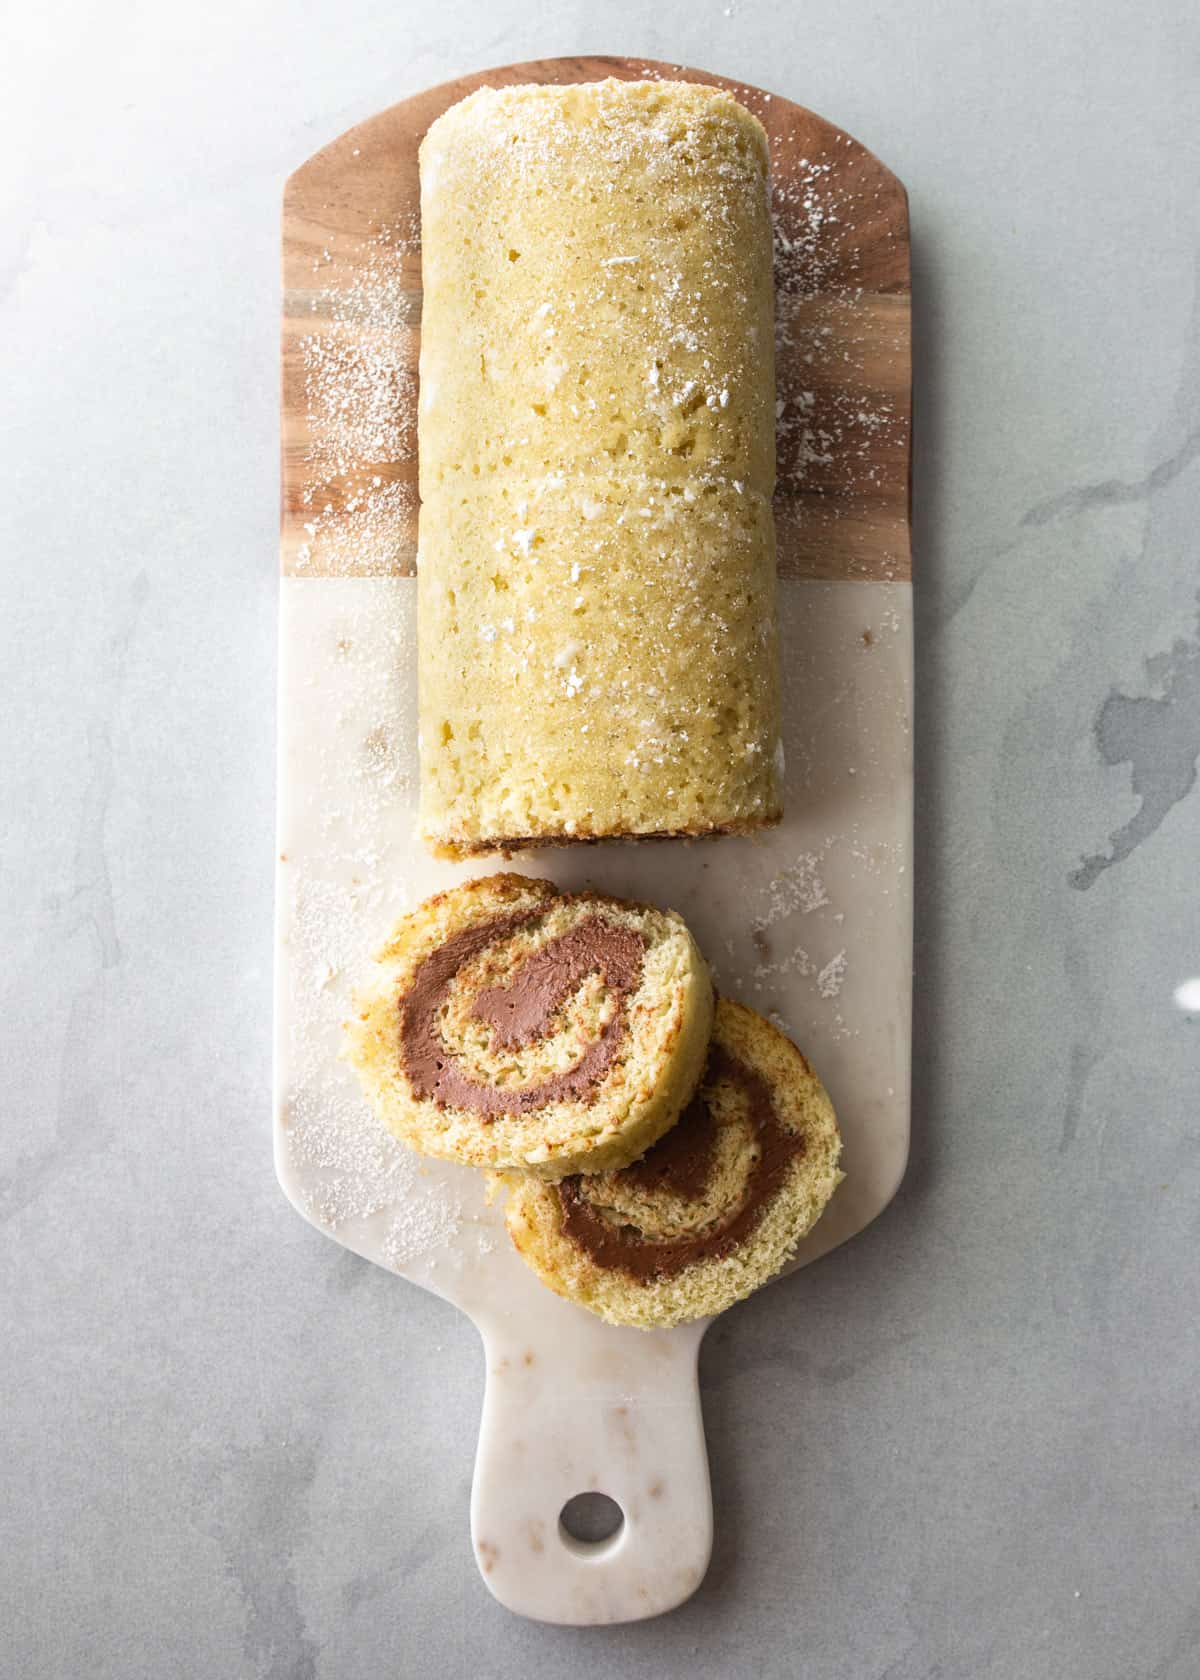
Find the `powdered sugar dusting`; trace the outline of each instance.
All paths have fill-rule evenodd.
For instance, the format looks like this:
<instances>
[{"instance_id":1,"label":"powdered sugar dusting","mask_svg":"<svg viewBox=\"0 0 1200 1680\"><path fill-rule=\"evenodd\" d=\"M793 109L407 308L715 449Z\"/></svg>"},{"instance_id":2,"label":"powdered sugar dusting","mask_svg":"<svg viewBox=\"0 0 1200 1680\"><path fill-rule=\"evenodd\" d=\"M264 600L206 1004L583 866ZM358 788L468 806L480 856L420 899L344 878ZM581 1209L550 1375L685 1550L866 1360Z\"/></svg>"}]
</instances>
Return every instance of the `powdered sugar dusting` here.
<instances>
[{"instance_id":1,"label":"powdered sugar dusting","mask_svg":"<svg viewBox=\"0 0 1200 1680\"><path fill-rule=\"evenodd\" d=\"M906 422L890 397L871 389L866 353L877 351L877 332L863 321L860 251L843 237L865 209L845 172L827 158L803 158L775 171L772 209L775 249L777 380L776 425L778 474L782 493L793 494L806 483L836 484L841 494L869 491L878 481L880 444L900 442ZM777 153L784 141L778 134L773 143Z\"/></svg>"},{"instance_id":2,"label":"powdered sugar dusting","mask_svg":"<svg viewBox=\"0 0 1200 1680\"><path fill-rule=\"evenodd\" d=\"M808 915L830 902L819 869L821 859L817 854L806 852L772 878L765 889L766 906L754 920L753 930L761 933L776 923L797 913Z\"/></svg>"},{"instance_id":3,"label":"powdered sugar dusting","mask_svg":"<svg viewBox=\"0 0 1200 1680\"><path fill-rule=\"evenodd\" d=\"M288 797L299 799L308 849L281 858L289 1029L286 1042L283 1119L293 1192L313 1219L335 1234L377 1216L388 1218L380 1250L384 1263L400 1270L455 1250L464 1214L460 1197L432 1166L394 1140L366 1102L351 1069L339 1060L342 1024L352 1007L352 987L368 970L372 953L410 899L404 876L390 861L398 814L415 798L414 699L403 676L415 657L412 617L395 594L409 583L310 579L293 586L321 596L322 611L284 626L294 667L286 729L303 737L305 772ZM298 822L294 811L284 829Z\"/></svg>"},{"instance_id":4,"label":"powdered sugar dusting","mask_svg":"<svg viewBox=\"0 0 1200 1680\"><path fill-rule=\"evenodd\" d=\"M752 971L752 977L757 991L761 991L765 982L792 973L807 976L815 973L815 965L808 952L802 946L796 946L786 957L774 962L759 962Z\"/></svg>"},{"instance_id":5,"label":"powdered sugar dusting","mask_svg":"<svg viewBox=\"0 0 1200 1680\"><path fill-rule=\"evenodd\" d=\"M457 1202L430 1194L410 1193L406 1198L403 1206L391 1219L384 1239L383 1250L385 1261L395 1269L401 1269L432 1250L445 1249L457 1254L453 1245L459 1231L462 1209ZM426 1187L414 1185L411 1191L418 1192Z\"/></svg>"},{"instance_id":6,"label":"powdered sugar dusting","mask_svg":"<svg viewBox=\"0 0 1200 1680\"><path fill-rule=\"evenodd\" d=\"M844 949L838 952L817 974L817 988L821 998L832 998L837 996L841 991L847 967L847 957Z\"/></svg>"},{"instance_id":7,"label":"powdered sugar dusting","mask_svg":"<svg viewBox=\"0 0 1200 1680\"><path fill-rule=\"evenodd\" d=\"M337 1078L323 1076L323 1070L310 1069L295 1085L286 1107L288 1144L294 1163L300 1169L304 1200L312 1216L333 1232L348 1221L366 1218L409 1197L416 1190L417 1158L394 1140L364 1103L347 1069L337 1069Z\"/></svg>"},{"instance_id":8,"label":"powdered sugar dusting","mask_svg":"<svg viewBox=\"0 0 1200 1680\"><path fill-rule=\"evenodd\" d=\"M773 200L777 299L782 306L795 298L809 298L828 288L831 282L840 276L840 255L830 236L842 221L845 202L831 161L801 158L784 171L779 170L777 161L773 181ZM776 136L774 144L777 155L783 136Z\"/></svg>"},{"instance_id":9,"label":"powdered sugar dusting","mask_svg":"<svg viewBox=\"0 0 1200 1680\"><path fill-rule=\"evenodd\" d=\"M844 920L844 912L834 909L821 869L831 850L839 843L837 837L829 835L821 852L804 851L759 887L757 912L751 924L750 939L757 959L749 974L749 988L760 1003L788 976L798 976L810 981L815 997L827 1001L839 997L848 969L848 956L844 947L828 958L813 955L807 944L821 942L820 928L839 927ZM799 942L792 926L799 918L817 917L816 939ZM832 1028L834 1036L845 1036L844 1024L839 1013ZM777 955L778 940L791 939L790 948ZM844 855L856 857L852 843Z\"/></svg>"},{"instance_id":10,"label":"powdered sugar dusting","mask_svg":"<svg viewBox=\"0 0 1200 1680\"><path fill-rule=\"evenodd\" d=\"M349 264L339 266L337 282L315 287L307 300L313 328L300 338L298 348L303 368L308 467L299 516L304 536L294 556L294 570L333 574L383 575L405 569L414 542L416 433L416 328L419 317L419 229L415 214L400 228L380 228ZM319 276L332 259L326 251L312 263Z\"/></svg>"}]
</instances>

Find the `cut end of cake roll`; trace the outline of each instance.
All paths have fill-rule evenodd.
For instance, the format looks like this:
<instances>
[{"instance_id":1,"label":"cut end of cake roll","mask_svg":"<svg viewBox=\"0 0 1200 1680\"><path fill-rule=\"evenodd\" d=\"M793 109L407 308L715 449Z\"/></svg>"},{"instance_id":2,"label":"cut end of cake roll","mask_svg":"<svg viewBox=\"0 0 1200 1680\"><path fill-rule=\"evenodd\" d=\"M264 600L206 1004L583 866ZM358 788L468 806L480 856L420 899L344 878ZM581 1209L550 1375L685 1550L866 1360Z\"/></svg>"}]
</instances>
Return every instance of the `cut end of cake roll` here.
<instances>
[{"instance_id":1,"label":"cut end of cake roll","mask_svg":"<svg viewBox=\"0 0 1200 1680\"><path fill-rule=\"evenodd\" d=\"M548 1185L510 1176L506 1217L510 1237L524 1260L551 1289L613 1323L650 1329L713 1315L744 1298L775 1276L816 1222L843 1176L838 1167L841 1144L832 1104L820 1082L796 1046L764 1018L734 1001L718 1002L709 1057L700 1092L673 1129L632 1166Z\"/></svg>"},{"instance_id":2,"label":"cut end of cake roll","mask_svg":"<svg viewBox=\"0 0 1200 1680\"><path fill-rule=\"evenodd\" d=\"M719 827L699 826L650 831L633 828L624 825L603 831L581 831L575 828L567 835L548 827L542 831L483 839L462 833L447 832L436 834L423 833L422 837L434 856L450 861L461 861L496 854L508 859L523 851L602 843L615 838L649 842L667 840L709 840L750 835L780 822L782 811L777 809L739 823L731 821Z\"/></svg>"},{"instance_id":3,"label":"cut end of cake roll","mask_svg":"<svg viewBox=\"0 0 1200 1680\"><path fill-rule=\"evenodd\" d=\"M620 1166L636 1158L671 1126L695 1090L703 1065L714 1005L709 970L681 919L673 913L594 894L565 895L545 881L503 873L469 882L427 902L398 924L356 1000L354 1017L346 1024L344 1050L376 1112L397 1138L423 1153L485 1169L522 1171L547 1179Z\"/></svg>"},{"instance_id":4,"label":"cut end of cake roll","mask_svg":"<svg viewBox=\"0 0 1200 1680\"><path fill-rule=\"evenodd\" d=\"M606 838L748 833L780 819L780 714L775 592L773 287L766 144L761 125L724 91L684 83L608 83L481 90L437 119L422 144L423 303L419 424L421 492L418 574L421 837L449 857Z\"/></svg>"}]
</instances>

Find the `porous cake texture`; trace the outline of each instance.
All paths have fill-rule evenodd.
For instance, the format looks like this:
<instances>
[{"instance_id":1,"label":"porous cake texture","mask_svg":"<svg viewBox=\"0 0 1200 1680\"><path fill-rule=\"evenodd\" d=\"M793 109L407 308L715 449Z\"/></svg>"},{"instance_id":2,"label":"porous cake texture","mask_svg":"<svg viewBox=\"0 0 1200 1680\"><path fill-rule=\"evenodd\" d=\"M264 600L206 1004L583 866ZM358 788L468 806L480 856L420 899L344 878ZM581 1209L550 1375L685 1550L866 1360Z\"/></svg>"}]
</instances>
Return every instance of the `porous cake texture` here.
<instances>
[{"instance_id":1,"label":"porous cake texture","mask_svg":"<svg viewBox=\"0 0 1200 1680\"><path fill-rule=\"evenodd\" d=\"M579 86L482 89L435 121L421 146L423 301L420 391L419 677L422 835L448 856L536 843L631 835L744 832L779 819L781 772L773 531L774 425L772 257L765 134L756 120L723 91L687 84L604 82Z\"/></svg>"}]
</instances>

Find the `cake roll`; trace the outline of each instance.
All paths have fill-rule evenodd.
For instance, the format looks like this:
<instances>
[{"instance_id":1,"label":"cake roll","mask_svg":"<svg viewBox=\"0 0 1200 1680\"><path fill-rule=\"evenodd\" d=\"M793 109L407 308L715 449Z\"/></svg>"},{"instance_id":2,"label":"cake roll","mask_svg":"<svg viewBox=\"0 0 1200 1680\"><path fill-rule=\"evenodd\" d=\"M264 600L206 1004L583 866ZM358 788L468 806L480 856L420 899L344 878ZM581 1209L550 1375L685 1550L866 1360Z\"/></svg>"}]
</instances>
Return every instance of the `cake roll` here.
<instances>
[{"instance_id":1,"label":"cake roll","mask_svg":"<svg viewBox=\"0 0 1200 1680\"><path fill-rule=\"evenodd\" d=\"M703 1071L714 1006L709 969L677 914L594 894L564 895L547 881L502 874L470 881L423 904L397 925L356 998L343 1049L378 1115L397 1138L422 1153L489 1169L518 1170L548 1179L621 1166L638 1157L680 1117Z\"/></svg>"},{"instance_id":2,"label":"cake roll","mask_svg":"<svg viewBox=\"0 0 1200 1680\"><path fill-rule=\"evenodd\" d=\"M774 422L772 251L764 131L726 92L688 84L611 82L479 90L433 123L421 147L423 302L419 413L421 507L418 566L421 834L445 855L602 837L745 832L779 819L781 771L773 520Z\"/></svg>"},{"instance_id":3,"label":"cake roll","mask_svg":"<svg viewBox=\"0 0 1200 1680\"><path fill-rule=\"evenodd\" d=\"M840 1139L832 1105L818 1078L795 1045L768 1021L740 1004L722 999L718 1003L703 1085L675 1127L631 1166L587 1176L568 1176L554 1186L510 1177L506 1219L510 1237L524 1260L551 1289L613 1323L653 1328L713 1315L744 1298L776 1274L818 1219L843 1176L839 1169Z\"/></svg>"}]
</instances>

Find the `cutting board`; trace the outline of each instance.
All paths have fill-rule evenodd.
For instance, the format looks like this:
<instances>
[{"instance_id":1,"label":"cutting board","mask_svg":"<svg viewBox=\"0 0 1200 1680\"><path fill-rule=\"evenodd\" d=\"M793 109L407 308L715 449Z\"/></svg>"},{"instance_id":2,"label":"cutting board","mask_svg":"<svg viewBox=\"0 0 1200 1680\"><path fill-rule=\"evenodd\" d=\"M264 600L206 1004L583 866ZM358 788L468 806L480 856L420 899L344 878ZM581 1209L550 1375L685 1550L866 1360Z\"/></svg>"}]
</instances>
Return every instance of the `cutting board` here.
<instances>
[{"instance_id":1,"label":"cutting board","mask_svg":"<svg viewBox=\"0 0 1200 1680\"><path fill-rule=\"evenodd\" d=\"M678 908L711 959L719 989L772 1016L803 1048L831 1092L843 1128L846 1181L790 1271L809 1263L861 1230L895 1194L908 1154L911 972L910 295L906 192L876 158L834 125L781 97L685 67L627 59L575 58L511 65L412 96L340 136L291 176L284 194L281 556L275 1117L275 1162L282 1187L300 1212L342 1245L458 1305L480 1329L488 1374L471 1504L471 1544L487 1587L514 1612L576 1625L634 1619L671 1609L700 1584L710 1555L713 1518L695 1365L705 1322L654 1333L611 1327L543 1288L514 1253L480 1175L404 1151L373 1118L337 1051L353 985L398 915L434 891L498 865L435 862L413 837L417 789L415 670L416 400L420 310L418 142L434 117L481 84L668 78L723 85L762 119L770 138L777 248L779 552L787 819L759 838L599 846L522 854L517 869ZM604 1492L621 1508L617 1533L591 1541L560 1516L569 1499Z\"/></svg>"}]
</instances>

